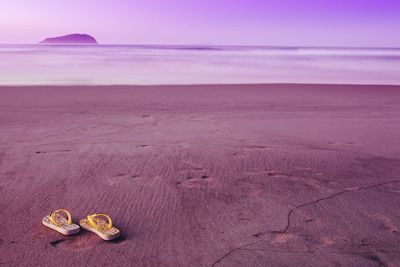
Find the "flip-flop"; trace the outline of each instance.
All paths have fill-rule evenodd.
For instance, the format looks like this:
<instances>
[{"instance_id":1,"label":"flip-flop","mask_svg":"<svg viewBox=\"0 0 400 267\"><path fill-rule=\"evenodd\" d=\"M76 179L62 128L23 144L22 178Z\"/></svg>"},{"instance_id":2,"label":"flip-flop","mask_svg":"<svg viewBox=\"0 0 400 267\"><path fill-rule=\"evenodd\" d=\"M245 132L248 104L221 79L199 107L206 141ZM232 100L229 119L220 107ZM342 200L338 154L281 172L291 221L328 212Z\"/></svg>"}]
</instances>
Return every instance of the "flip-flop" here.
<instances>
[{"instance_id":1,"label":"flip-flop","mask_svg":"<svg viewBox=\"0 0 400 267\"><path fill-rule=\"evenodd\" d=\"M59 210L54 211L48 215L45 216L42 220L43 225L44 225L64 235L72 235L77 233L80 231L80 227L77 225L72 223L72 219L71 215L67 210L63 209L59 209ZM63 213L68 216L66 217L61 215L61 213Z\"/></svg>"},{"instance_id":2,"label":"flip-flop","mask_svg":"<svg viewBox=\"0 0 400 267\"><path fill-rule=\"evenodd\" d=\"M79 222L80 226L86 230L96 233L98 236L104 240L108 241L113 240L119 237L120 233L120 232L117 228L113 227L111 218L108 215L104 214L91 214L93 215L89 215L85 218L80 220ZM100 218L98 217L102 217L107 218L108 222Z\"/></svg>"}]
</instances>

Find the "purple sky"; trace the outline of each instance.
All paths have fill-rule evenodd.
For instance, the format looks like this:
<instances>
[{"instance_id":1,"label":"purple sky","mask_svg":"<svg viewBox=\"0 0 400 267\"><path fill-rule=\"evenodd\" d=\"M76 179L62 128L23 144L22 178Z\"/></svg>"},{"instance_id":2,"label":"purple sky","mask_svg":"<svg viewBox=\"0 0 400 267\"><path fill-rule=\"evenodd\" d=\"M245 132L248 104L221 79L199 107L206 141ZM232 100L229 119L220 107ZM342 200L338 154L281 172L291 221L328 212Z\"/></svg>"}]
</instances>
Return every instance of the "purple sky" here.
<instances>
[{"instance_id":1,"label":"purple sky","mask_svg":"<svg viewBox=\"0 0 400 267\"><path fill-rule=\"evenodd\" d=\"M400 0L114 0L1 0L0 9L0 43L34 43L46 37L74 33L88 33L94 35L100 43L115 44L227 44L250 45L290 45L327 46L363 46L400 47Z\"/></svg>"}]
</instances>

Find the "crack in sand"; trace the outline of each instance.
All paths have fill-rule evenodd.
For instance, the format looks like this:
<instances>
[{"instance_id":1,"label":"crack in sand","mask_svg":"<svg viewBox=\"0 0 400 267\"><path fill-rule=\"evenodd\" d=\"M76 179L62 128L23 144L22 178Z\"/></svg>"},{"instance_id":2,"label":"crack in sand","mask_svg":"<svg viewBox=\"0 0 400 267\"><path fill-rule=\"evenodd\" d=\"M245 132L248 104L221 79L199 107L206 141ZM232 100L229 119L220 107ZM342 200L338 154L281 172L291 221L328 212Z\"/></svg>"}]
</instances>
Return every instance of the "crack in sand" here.
<instances>
[{"instance_id":1,"label":"crack in sand","mask_svg":"<svg viewBox=\"0 0 400 267\"><path fill-rule=\"evenodd\" d=\"M364 187L360 187L355 189L344 190L326 197L322 198L299 205L290 210L287 216L287 225L283 230L279 231L273 231L273 233L286 233L291 225L291 217L294 211L303 207L321 202L322 201L332 199L336 197L350 192L366 190L373 188L379 187L385 185L396 183L400 183L400 180L393 180L377 184ZM234 252L240 250L246 249L247 245L248 246L256 244L266 240L258 240L260 241L245 244L241 246L232 249L225 254L214 262L211 266L213 267L220 263L223 260L229 256ZM267 233L265 232L262 232L252 235L257 238L262 235ZM306 251L302 252L301 250L296 253L313 253ZM259 249L247 249L248 250L261 250ZM379 262L380 265L383 262Z\"/></svg>"},{"instance_id":2,"label":"crack in sand","mask_svg":"<svg viewBox=\"0 0 400 267\"><path fill-rule=\"evenodd\" d=\"M258 240L258 241L250 243L245 244L241 246L235 248L231 250L225 254L212 264L211 267L213 267L217 265L219 263L224 259L234 252L238 250L243 249L248 246L256 244L261 242L265 240Z\"/></svg>"},{"instance_id":3,"label":"crack in sand","mask_svg":"<svg viewBox=\"0 0 400 267\"><path fill-rule=\"evenodd\" d=\"M278 253L296 254L302 254L306 253L308 254L312 254L316 253L314 251L296 250L283 250L271 249L267 249L249 248L242 248L242 250L259 251L271 252Z\"/></svg>"},{"instance_id":4,"label":"crack in sand","mask_svg":"<svg viewBox=\"0 0 400 267\"><path fill-rule=\"evenodd\" d=\"M286 233L291 226L291 217L294 211L295 211L306 206L316 204L322 201L328 200L344 194L352 192L365 190L378 187L389 184L396 183L400 183L400 180L391 180L393 181L389 181L369 186L352 189L341 191L339 192L323 198L320 198L316 200L301 204L301 205L296 206L290 210L287 216L287 224L286 226L283 230L279 231L275 231L278 233Z\"/></svg>"}]
</instances>

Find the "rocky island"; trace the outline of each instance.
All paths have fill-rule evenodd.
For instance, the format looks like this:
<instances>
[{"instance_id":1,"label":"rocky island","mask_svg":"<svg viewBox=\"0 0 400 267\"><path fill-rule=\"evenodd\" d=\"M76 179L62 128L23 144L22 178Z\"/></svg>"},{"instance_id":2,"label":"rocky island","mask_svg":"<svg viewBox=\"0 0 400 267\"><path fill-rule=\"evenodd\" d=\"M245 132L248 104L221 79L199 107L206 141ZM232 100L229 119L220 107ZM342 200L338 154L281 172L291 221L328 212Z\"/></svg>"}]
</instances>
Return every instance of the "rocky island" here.
<instances>
[{"instance_id":1,"label":"rocky island","mask_svg":"<svg viewBox=\"0 0 400 267\"><path fill-rule=\"evenodd\" d=\"M67 35L56 37L47 38L40 42L40 43L47 44L98 44L98 43L95 38L87 34L70 34L68 35Z\"/></svg>"}]
</instances>

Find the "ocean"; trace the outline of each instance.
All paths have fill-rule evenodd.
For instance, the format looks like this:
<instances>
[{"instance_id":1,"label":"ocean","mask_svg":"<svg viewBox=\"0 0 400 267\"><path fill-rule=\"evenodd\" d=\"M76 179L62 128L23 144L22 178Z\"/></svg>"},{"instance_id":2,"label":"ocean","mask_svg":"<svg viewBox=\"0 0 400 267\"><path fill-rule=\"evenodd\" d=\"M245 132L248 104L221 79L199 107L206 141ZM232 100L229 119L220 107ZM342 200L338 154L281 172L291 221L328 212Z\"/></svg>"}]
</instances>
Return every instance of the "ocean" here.
<instances>
[{"instance_id":1,"label":"ocean","mask_svg":"<svg viewBox=\"0 0 400 267\"><path fill-rule=\"evenodd\" d=\"M276 47L204 46L140 45L0 45L0 85L137 85L180 84L227 84L250 83L306 83L329 84L377 84L400 85L400 49L392 48L346 48Z\"/></svg>"}]
</instances>

